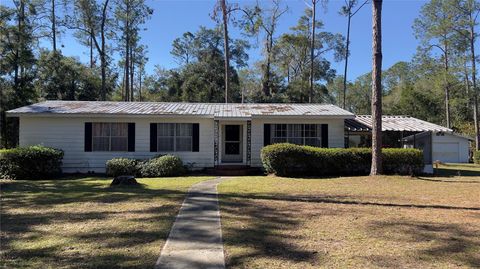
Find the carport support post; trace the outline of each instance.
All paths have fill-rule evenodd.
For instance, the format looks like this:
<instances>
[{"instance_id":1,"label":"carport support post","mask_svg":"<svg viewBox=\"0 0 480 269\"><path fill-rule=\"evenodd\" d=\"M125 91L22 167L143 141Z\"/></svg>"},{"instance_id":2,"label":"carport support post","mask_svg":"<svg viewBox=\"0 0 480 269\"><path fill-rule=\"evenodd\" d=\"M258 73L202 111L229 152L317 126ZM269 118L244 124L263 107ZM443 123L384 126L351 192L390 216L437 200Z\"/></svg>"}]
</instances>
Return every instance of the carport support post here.
<instances>
[{"instance_id":1,"label":"carport support post","mask_svg":"<svg viewBox=\"0 0 480 269\"><path fill-rule=\"evenodd\" d=\"M402 130L400 134L401 134L401 139L400 144L401 142L401 148L404 148L404 139L403 141L404 137L404 131Z\"/></svg>"}]
</instances>

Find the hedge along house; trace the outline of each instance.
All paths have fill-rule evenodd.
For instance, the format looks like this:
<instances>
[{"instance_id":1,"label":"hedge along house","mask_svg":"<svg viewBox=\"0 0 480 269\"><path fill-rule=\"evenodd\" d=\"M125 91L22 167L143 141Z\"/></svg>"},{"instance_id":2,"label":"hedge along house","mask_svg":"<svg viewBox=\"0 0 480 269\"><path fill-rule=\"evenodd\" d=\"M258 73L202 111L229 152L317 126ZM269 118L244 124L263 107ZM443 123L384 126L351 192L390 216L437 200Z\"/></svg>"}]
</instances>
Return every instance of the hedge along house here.
<instances>
[{"instance_id":1,"label":"hedge along house","mask_svg":"<svg viewBox=\"0 0 480 269\"><path fill-rule=\"evenodd\" d=\"M172 154L181 157L185 164L198 168L218 167L224 165L239 165L255 167L262 167L260 152L263 146L274 143L286 142L321 147L344 147L344 120L354 118L353 114L334 105L312 104L241 104L120 102L69 101L47 101L7 111L7 117L19 117L19 145L24 146L40 144L60 149L65 153L63 167L63 172L104 172L106 160L118 157L145 159L160 154Z\"/></svg>"},{"instance_id":2,"label":"hedge along house","mask_svg":"<svg viewBox=\"0 0 480 269\"><path fill-rule=\"evenodd\" d=\"M382 116L383 147L400 148L413 148L422 149L424 156L425 168L425 172L429 173L433 173L433 162L437 160L443 162L460 162L465 163L469 161L469 141L471 139L454 133L452 129L418 119L413 117L405 116ZM351 119L345 119L345 125L346 135L345 139L346 147L370 147L371 143L371 138L372 118L368 115L361 115Z\"/></svg>"}]
</instances>

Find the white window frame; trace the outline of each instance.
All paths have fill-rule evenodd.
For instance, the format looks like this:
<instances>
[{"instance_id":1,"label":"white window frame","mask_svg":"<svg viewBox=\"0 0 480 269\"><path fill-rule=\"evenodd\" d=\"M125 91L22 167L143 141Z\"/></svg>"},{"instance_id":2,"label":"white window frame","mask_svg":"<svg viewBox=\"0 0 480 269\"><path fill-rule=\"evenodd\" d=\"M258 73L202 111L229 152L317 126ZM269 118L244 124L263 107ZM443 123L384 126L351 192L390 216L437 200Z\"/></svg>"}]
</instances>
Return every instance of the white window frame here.
<instances>
[{"instance_id":1,"label":"white window frame","mask_svg":"<svg viewBox=\"0 0 480 269\"><path fill-rule=\"evenodd\" d=\"M120 122L93 122L92 125L92 152L128 152L128 123ZM94 132L95 125L99 125L100 124L108 124L109 128L109 136L94 136L95 130ZM126 138L126 149L124 150L112 150L112 138ZM126 128L126 136L112 136L112 124L125 124ZM94 144L95 146L94 139L97 138L108 138L108 150L96 150Z\"/></svg>"},{"instance_id":2,"label":"white window frame","mask_svg":"<svg viewBox=\"0 0 480 269\"><path fill-rule=\"evenodd\" d=\"M156 136L157 142L157 152L193 152L193 123L169 123L165 122L163 123L158 123L156 124L157 128L157 138ZM160 143L158 143L159 136L160 137L166 137L173 138L173 150L171 151L160 150ZM173 136L160 136L158 130L160 124L172 124L173 126ZM183 136L177 135L177 126L180 124L187 124L191 125L192 135L188 136ZM177 138L190 138L190 149L188 150L177 150Z\"/></svg>"}]
</instances>

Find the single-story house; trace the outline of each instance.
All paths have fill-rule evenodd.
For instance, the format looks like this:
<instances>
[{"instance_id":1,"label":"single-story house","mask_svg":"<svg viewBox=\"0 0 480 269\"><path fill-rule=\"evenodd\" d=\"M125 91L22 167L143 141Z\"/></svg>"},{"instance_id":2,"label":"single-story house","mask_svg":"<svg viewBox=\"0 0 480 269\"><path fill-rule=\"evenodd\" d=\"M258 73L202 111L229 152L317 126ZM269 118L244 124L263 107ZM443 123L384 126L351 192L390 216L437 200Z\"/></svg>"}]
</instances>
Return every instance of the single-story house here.
<instances>
[{"instance_id":1,"label":"single-story house","mask_svg":"<svg viewBox=\"0 0 480 269\"><path fill-rule=\"evenodd\" d=\"M456 162L465 163L469 162L470 157L469 150L469 143L473 139L454 133L454 130L409 116L382 116L383 147L411 148L417 148L422 150L424 154L425 168L425 172L429 173L433 172L433 162L437 161L446 162ZM368 115L359 115L354 118L345 120L346 140L346 147L371 146L372 117Z\"/></svg>"},{"instance_id":2,"label":"single-story house","mask_svg":"<svg viewBox=\"0 0 480 269\"><path fill-rule=\"evenodd\" d=\"M250 104L127 102L65 101L47 101L7 111L7 117L19 117L19 145L23 146L40 144L64 150L63 172L104 172L106 161L115 157L123 157L145 159L160 154L174 154L182 158L185 163L197 168L215 167L225 165L241 165L255 167L262 167L260 152L263 146L273 143L286 142L323 147L344 147L345 120L356 118L353 114L334 105L324 104Z\"/></svg>"}]
</instances>

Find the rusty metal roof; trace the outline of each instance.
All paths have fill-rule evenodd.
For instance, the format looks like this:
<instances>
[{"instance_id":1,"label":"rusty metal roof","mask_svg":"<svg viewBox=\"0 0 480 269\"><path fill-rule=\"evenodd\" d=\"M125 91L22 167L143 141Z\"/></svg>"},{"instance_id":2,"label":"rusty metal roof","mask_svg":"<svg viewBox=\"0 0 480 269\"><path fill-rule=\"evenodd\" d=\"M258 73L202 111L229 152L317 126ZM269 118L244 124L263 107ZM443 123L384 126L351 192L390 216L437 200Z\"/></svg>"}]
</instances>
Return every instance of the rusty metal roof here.
<instances>
[{"instance_id":1,"label":"rusty metal roof","mask_svg":"<svg viewBox=\"0 0 480 269\"><path fill-rule=\"evenodd\" d=\"M88 101L47 101L30 105L7 111L7 115L11 116L26 115L52 115L50 114L65 115L83 114L90 115L166 115L189 116L203 116L219 118L240 118L263 117L288 116L316 117L319 116L332 116L347 118L354 118L353 114L334 105L328 104L293 104L241 103L175 103L153 102L122 102Z\"/></svg>"},{"instance_id":2,"label":"rusty metal roof","mask_svg":"<svg viewBox=\"0 0 480 269\"><path fill-rule=\"evenodd\" d=\"M418 119L413 117L407 116L382 116L382 131L398 131L421 132L429 131L442 132L448 132L452 134L453 130L442 126ZM372 125L372 117L369 115L359 115L352 119L345 119L345 128L349 131L354 132L371 131Z\"/></svg>"}]
</instances>

